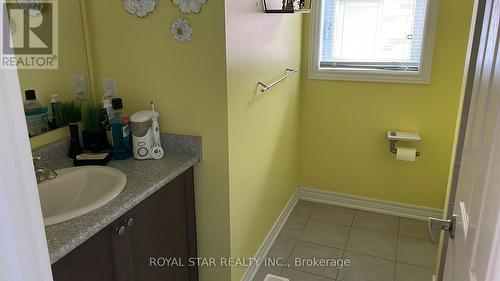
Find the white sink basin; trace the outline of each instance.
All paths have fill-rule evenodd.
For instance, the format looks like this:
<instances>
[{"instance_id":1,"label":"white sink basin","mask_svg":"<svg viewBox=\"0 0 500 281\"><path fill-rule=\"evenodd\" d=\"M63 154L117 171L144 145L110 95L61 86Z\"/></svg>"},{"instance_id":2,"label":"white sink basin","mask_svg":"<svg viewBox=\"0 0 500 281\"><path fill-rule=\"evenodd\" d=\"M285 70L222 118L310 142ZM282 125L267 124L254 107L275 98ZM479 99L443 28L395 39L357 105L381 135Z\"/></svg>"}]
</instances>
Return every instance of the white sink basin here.
<instances>
[{"instance_id":1,"label":"white sink basin","mask_svg":"<svg viewBox=\"0 0 500 281\"><path fill-rule=\"evenodd\" d=\"M102 166L82 166L57 170L58 175L55 179L42 182L38 186L45 226L49 226L75 218L90 212L106 204L116 197L125 187L127 180L125 174L118 170L113 168Z\"/></svg>"}]
</instances>

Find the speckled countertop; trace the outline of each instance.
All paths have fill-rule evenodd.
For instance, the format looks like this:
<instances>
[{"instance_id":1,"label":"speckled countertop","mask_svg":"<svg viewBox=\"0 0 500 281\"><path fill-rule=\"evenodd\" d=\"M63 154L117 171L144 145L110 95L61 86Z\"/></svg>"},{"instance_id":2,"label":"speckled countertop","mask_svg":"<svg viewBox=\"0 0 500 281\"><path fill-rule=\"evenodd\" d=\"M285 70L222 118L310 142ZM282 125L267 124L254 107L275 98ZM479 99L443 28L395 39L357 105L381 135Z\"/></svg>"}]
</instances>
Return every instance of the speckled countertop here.
<instances>
[{"instance_id":1,"label":"speckled countertop","mask_svg":"<svg viewBox=\"0 0 500 281\"><path fill-rule=\"evenodd\" d=\"M165 149L165 155L163 159L138 161L131 158L119 161L112 161L107 165L124 172L127 177L127 183L123 191L114 199L107 204L87 214L71 220L45 228L51 263L54 263L142 201L201 160L201 138L169 134L162 134L162 145ZM71 160L66 155L68 144L68 140L63 140L33 151L42 155L40 166L49 167L56 169L73 166Z\"/></svg>"}]
</instances>

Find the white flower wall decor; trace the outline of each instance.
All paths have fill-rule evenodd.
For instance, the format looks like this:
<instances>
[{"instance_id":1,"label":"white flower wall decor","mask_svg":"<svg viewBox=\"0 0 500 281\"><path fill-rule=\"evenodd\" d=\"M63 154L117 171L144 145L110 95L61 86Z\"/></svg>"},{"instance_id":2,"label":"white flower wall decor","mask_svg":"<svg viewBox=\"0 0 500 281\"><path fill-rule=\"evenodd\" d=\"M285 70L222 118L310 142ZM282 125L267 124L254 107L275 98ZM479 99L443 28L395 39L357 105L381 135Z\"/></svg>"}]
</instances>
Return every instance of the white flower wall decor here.
<instances>
[{"instance_id":1,"label":"white flower wall decor","mask_svg":"<svg viewBox=\"0 0 500 281\"><path fill-rule=\"evenodd\" d=\"M131 14L136 15L141 18L153 12L155 8L158 3L158 0L123 0L123 4L126 11L127 11Z\"/></svg>"},{"instance_id":2,"label":"white flower wall decor","mask_svg":"<svg viewBox=\"0 0 500 281\"><path fill-rule=\"evenodd\" d=\"M188 20L184 18L178 18L173 22L172 26L172 30L171 30L173 35L176 40L182 43L191 41L193 31Z\"/></svg>"},{"instance_id":3,"label":"white flower wall decor","mask_svg":"<svg viewBox=\"0 0 500 281\"><path fill-rule=\"evenodd\" d=\"M172 0L172 1L176 6L177 4L179 8L182 13L200 13L202 4L205 4L207 0Z\"/></svg>"}]
</instances>

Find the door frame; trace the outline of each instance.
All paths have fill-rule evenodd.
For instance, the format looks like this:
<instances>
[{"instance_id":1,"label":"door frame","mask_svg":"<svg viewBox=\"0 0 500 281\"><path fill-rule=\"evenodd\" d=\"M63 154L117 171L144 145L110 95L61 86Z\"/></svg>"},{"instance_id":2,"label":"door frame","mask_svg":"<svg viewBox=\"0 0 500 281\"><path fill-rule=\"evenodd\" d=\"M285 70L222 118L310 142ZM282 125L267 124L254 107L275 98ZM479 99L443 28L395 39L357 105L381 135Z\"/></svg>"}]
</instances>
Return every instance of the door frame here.
<instances>
[{"instance_id":1,"label":"door frame","mask_svg":"<svg viewBox=\"0 0 500 281\"><path fill-rule=\"evenodd\" d=\"M444 208L445 211L443 217L445 219L452 219L455 206L455 200L458 187L458 183L460 172L461 163L469 114L473 91L478 54L482 31L486 0L475 0L474 5L469 36L469 40L466 58L466 64L464 68L464 73L462 89L463 97L462 95L461 108L457 120L457 127L454 146L454 155L452 159L448 194ZM444 276L447 252L450 237L444 233L441 238L439 257L439 261L436 281L442 281Z\"/></svg>"}]
</instances>

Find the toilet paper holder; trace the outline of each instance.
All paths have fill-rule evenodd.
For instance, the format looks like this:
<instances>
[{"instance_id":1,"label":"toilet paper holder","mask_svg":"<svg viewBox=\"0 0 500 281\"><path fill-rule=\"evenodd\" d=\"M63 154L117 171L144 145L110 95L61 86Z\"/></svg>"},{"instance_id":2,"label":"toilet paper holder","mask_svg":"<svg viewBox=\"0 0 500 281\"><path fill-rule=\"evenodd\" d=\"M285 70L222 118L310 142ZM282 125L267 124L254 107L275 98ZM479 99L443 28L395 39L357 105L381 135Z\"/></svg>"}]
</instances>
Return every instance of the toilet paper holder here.
<instances>
[{"instance_id":1,"label":"toilet paper holder","mask_svg":"<svg viewBox=\"0 0 500 281\"><path fill-rule=\"evenodd\" d=\"M397 149L396 144L398 141L411 142L417 142L421 140L421 137L419 133L415 132L393 131L388 131L387 136L387 137L389 141L389 151L394 154L397 154ZM416 151L416 156L420 156L420 152Z\"/></svg>"}]
</instances>

